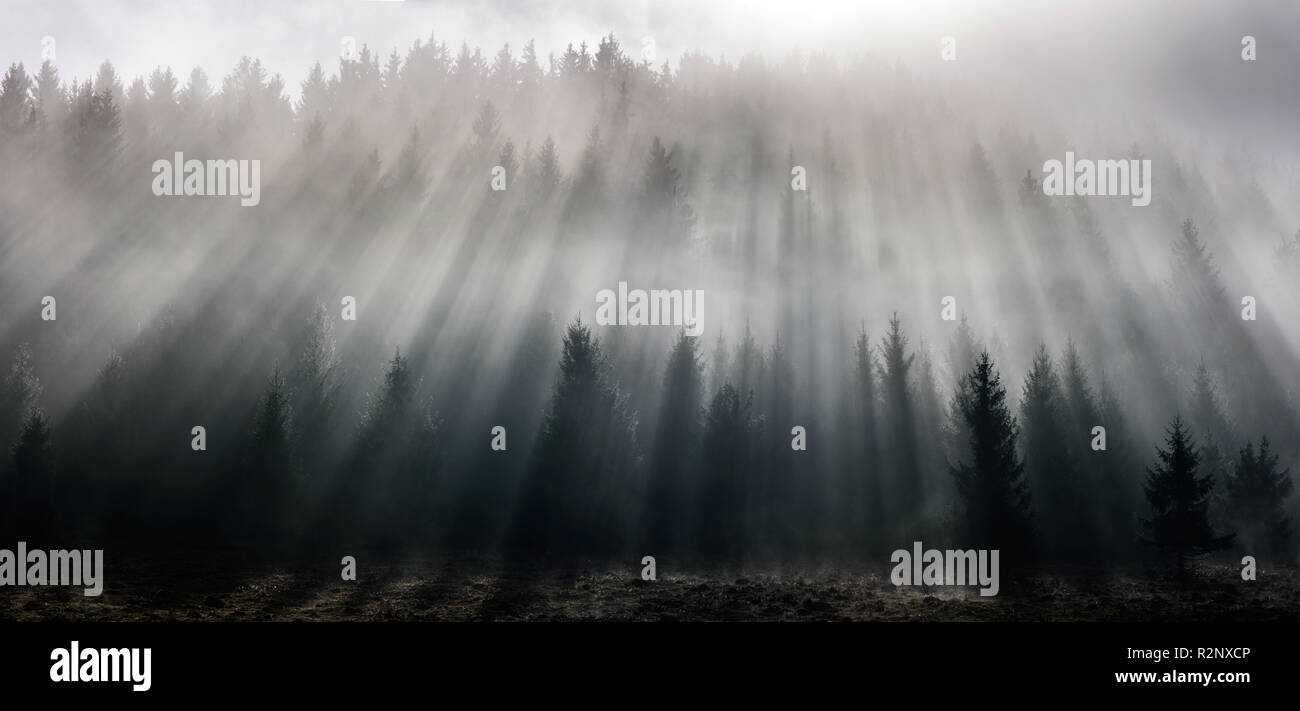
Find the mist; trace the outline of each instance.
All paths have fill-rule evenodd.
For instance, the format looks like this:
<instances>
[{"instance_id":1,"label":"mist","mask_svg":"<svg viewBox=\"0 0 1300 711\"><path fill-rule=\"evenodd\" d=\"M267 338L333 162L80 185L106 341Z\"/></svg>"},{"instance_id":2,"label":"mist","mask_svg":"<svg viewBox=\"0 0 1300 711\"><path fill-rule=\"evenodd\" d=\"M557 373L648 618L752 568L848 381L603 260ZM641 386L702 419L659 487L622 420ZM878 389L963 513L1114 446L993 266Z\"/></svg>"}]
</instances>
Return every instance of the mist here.
<instances>
[{"instance_id":1,"label":"mist","mask_svg":"<svg viewBox=\"0 0 1300 711\"><path fill-rule=\"evenodd\" d=\"M1134 556L1148 466L1175 416L1206 446L1223 496L1240 449L1267 436L1285 471L1300 472L1300 148L1295 137L1298 16L1279 2L1236 5L1106 3L1059 12L1012 3L933 3L924 14L897 5L632 3L594 13L550 3L293 3L278 7L169 2L22 11L0 33L8 70L0 90L0 349L6 367L5 444L18 443L33 412L48 418L57 524L114 537L222 530L274 541L346 535L385 544L618 551L648 542L726 557L873 550L953 538L962 507L951 471L970 455L957 395L986 351L1018 422L1040 548L1061 559L1086 555L1056 514L1077 494L1104 555ZM1045 195L1045 163L1072 154L1094 160L1150 161L1148 205L1121 196ZM627 288L702 292L699 337L682 337L684 324L608 326L598 318L600 293ZM211 194L157 194L155 164L182 155L196 161L257 161L259 202ZM1053 430L1034 423L1035 386L1052 383ZM1085 462L1065 490L1050 477L1060 458ZM1110 440L1100 464L1088 446L1100 424ZM1212 510L1222 528L1235 521L1226 498ZM207 448L194 451L192 427L204 427ZM790 447L794 427L806 432L805 450ZM40 55L44 36L56 39L54 59ZM1246 34L1259 54L1243 60Z\"/></svg>"}]
</instances>

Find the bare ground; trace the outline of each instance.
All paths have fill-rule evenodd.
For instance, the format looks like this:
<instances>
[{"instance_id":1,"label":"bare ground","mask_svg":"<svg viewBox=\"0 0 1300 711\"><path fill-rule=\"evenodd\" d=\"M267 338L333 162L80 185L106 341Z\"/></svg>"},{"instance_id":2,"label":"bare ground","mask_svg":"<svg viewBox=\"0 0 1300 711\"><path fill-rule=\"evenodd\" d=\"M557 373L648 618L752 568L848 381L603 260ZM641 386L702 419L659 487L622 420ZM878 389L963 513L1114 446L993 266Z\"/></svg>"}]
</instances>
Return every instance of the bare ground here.
<instances>
[{"instance_id":1,"label":"bare ground","mask_svg":"<svg viewBox=\"0 0 1300 711\"><path fill-rule=\"evenodd\" d=\"M220 620L253 621L396 620L626 620L630 621L715 620L786 621L869 620L896 621L1300 621L1300 572L1294 567L1260 570L1256 582L1241 581L1239 567L1202 563L1183 581L1166 570L1137 568L1121 571L1047 570L1017 585L1004 584L999 596L981 598L976 588L894 587L887 568L838 567L822 564L669 570L661 559L657 581L641 581L639 565L588 564L573 566L518 565L484 557L376 559L359 554L358 581L342 582L337 559L293 567L260 562L246 563L229 551L180 556L128 557L109 562L103 595L88 598L79 587L0 587L0 621Z\"/></svg>"}]
</instances>

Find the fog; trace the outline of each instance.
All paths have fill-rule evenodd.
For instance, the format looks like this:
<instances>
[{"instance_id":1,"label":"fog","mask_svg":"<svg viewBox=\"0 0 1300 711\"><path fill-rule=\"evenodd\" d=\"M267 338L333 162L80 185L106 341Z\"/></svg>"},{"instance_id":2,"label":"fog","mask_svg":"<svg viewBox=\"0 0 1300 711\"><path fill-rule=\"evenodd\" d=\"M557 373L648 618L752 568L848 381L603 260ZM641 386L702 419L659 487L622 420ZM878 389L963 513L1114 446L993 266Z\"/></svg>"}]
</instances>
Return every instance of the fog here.
<instances>
[{"instance_id":1,"label":"fog","mask_svg":"<svg viewBox=\"0 0 1300 711\"><path fill-rule=\"evenodd\" d=\"M59 483L88 498L76 524L118 534L152 518L176 522L237 519L264 482L211 497L243 472L279 467L256 462L272 373L288 378L295 531L317 530L340 518L339 492L382 490L429 504L409 511L379 501L367 519L429 519L441 540L495 545L529 503L555 398L565 328L579 320L601 344L634 444L595 444L627 471L612 495L639 512L680 432L665 374L680 326L614 326L597 323L598 292L618 288L702 290L701 390L684 412L703 415L724 383L754 395L757 479L748 510L789 507L743 525L748 540L796 548L849 542L861 497L883 503L901 542L917 530L943 531L954 510L948 466L964 456L952 398L985 348L1022 420L1022 386L1041 345L1061 375L1071 345L1114 445L1093 489L1107 529L1136 523L1145 469L1175 415L1219 450L1222 479L1239 448L1266 435L1292 472L1300 471L1300 147L1296 132L1300 15L1282 3L1097 3L1061 11L1018 3L613 3L135 3L13 7L0 37L9 71L0 94L0 346L7 368L9 442L34 408L50 416ZM1150 160L1150 205L1135 207L1127 196L1048 196L1042 188L1045 160ZM185 159L260 161L260 204L242 207L237 196L156 196L154 162ZM368 446L389 454L415 445L367 444L378 429L407 427L438 445L421 464L356 464ZM395 352L408 359L412 407L397 426L385 419ZM861 364L885 387L900 381L899 396L869 394L863 423ZM892 317L906 340L902 373L886 362ZM1060 433L1083 451L1092 422ZM791 427L807 428L807 451L790 453ZM505 453L488 447L497 424L510 433ZM38 83L44 36L58 48ZM208 451L191 450L194 425L206 427ZM428 475L407 482L390 473L409 465ZM1243 61L1242 36L1253 36L1258 59ZM862 459L863 432L883 450ZM57 318L43 318L45 296L55 297ZM351 471L389 472L358 484Z\"/></svg>"}]
</instances>

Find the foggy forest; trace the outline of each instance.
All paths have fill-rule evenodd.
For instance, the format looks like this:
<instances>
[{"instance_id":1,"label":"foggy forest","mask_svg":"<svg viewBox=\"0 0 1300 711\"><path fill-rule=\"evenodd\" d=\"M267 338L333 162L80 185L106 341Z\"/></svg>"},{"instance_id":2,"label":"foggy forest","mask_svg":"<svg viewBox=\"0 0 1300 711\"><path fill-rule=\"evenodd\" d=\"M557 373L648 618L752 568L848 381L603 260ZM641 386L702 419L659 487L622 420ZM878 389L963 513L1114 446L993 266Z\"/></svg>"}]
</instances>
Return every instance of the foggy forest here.
<instances>
[{"instance_id":1,"label":"foggy forest","mask_svg":"<svg viewBox=\"0 0 1300 711\"><path fill-rule=\"evenodd\" d=\"M880 565L916 540L941 548L1000 547L1005 572L1134 566L1159 573L1253 555L1264 565L1294 565L1300 556L1293 485L1300 468L1300 227L1294 154L1262 160L1221 144L1184 141L1151 124L1024 120L976 90L961 91L881 55L801 51L782 56L690 53L653 63L615 34L560 46L481 47L427 32L412 44L320 58L294 86L255 56L228 67L168 67L124 77L108 57L91 77L65 76L56 62L7 64L0 86L0 413L0 539L147 549L224 545L333 560L349 550L634 561L643 555L720 567L839 559ZM1118 198L1045 195L1043 161L1066 153L1151 161L1149 206ZM260 159L260 203L154 194L152 164L180 153L199 160ZM700 335L676 327L599 324L597 292L628 288L702 290Z\"/></svg>"}]
</instances>

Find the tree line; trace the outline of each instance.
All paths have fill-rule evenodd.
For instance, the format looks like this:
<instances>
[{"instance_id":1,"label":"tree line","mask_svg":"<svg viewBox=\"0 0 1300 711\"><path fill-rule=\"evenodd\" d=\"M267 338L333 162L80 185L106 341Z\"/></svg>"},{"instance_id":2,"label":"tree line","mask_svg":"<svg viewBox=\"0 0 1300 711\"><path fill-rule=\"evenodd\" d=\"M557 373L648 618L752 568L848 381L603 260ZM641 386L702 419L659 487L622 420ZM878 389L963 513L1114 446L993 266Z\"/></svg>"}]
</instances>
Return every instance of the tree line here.
<instances>
[{"instance_id":1,"label":"tree line","mask_svg":"<svg viewBox=\"0 0 1300 711\"><path fill-rule=\"evenodd\" d=\"M555 380L531 448L493 450L488 436L448 442L432 395L402 353L394 353L352 424L338 408L341 366L334 352L332 318L322 305L313 316L297 362L268 376L264 391L233 433L214 431L210 450L191 452L185 422L155 420L134 385L155 376L115 354L100 370L96 389L56 436L40 405L41 387L29 348L19 348L4 377L0 412L9 455L3 469L8 535L33 540L95 532L107 536L155 535L176 530L272 547L343 540L377 546L446 545L553 554L612 555L640 551L728 560L832 551L874 555L925 538L964 548L1000 548L1011 566L1034 562L1098 564L1141 558L1143 543L1184 558L1230 548L1273 561L1293 560L1292 482L1267 436L1241 446L1227 462L1212 439L1199 444L1194 430L1219 408L1204 370L1195 379L1186 418L1174 416L1153 455L1143 451L1106 384L1095 385L1072 343L1057 360L1042 346L1014 401L988 351L978 346L965 322L954 333L950 351L962 378L942 407L925 359L919 363L896 316L878 340L860 332L840 414L808 432L807 449L792 448L791 428L806 420L795 404L793 375L780 342L762 350L749 333L731 350L720 338L706 361L699 340L679 333L663 367L661 400L650 443L639 442L636 410L617 382L607 353L589 325L577 320L565 327ZM440 498L455 492L443 460L448 449L477 449L472 473L480 475L502 459L527 460L516 481L500 483L480 505L509 513L496 523L453 516ZM171 467L195 457L212 460L211 477L186 492L165 491ZM352 427L346 447L330 446L341 427ZM1105 448L1097 449L1094 426L1106 428Z\"/></svg>"}]
</instances>

